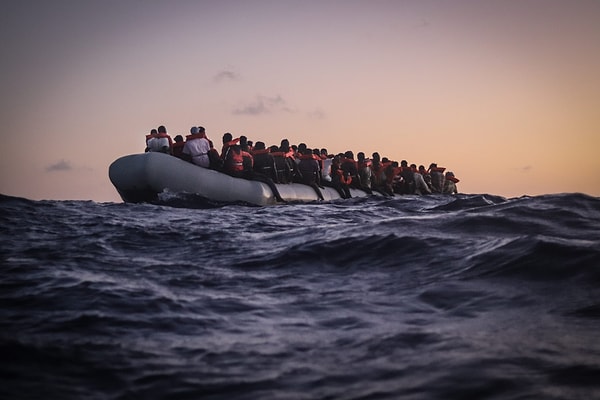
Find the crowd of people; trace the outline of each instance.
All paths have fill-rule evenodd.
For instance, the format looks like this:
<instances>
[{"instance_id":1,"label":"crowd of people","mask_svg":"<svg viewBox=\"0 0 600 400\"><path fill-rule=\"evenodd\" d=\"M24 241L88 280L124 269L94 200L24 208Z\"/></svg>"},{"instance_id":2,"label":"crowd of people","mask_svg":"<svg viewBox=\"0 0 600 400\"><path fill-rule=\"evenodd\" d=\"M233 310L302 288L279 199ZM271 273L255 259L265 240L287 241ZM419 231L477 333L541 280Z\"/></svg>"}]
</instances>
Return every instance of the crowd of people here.
<instances>
[{"instance_id":1,"label":"crowd of people","mask_svg":"<svg viewBox=\"0 0 600 400\"><path fill-rule=\"evenodd\" d=\"M375 191L385 195L404 194L424 195L429 194L457 194L458 190L456 185L459 181L451 171L445 172L445 167L438 167L436 163L431 163L427 169L422 165L410 164L405 160L398 162L381 156L376 151L368 159L362 151L356 154L349 150L343 153L331 154L326 149L310 148L304 143L292 146L287 139L283 139L279 145L266 146L264 142L258 141L254 143L244 136L236 138L230 133L225 133L222 137L222 146L220 151L214 148L213 142L208 138L204 126L192 127L188 136L177 135L172 140L164 125L146 135L146 151L167 153L201 167L217 170L235 177L264 182L271 188L277 200L283 202L275 184L298 183L306 184L314 189L320 199L324 199L321 190L326 186L334 187L343 199L351 197L350 189L355 188L370 193Z\"/></svg>"}]
</instances>

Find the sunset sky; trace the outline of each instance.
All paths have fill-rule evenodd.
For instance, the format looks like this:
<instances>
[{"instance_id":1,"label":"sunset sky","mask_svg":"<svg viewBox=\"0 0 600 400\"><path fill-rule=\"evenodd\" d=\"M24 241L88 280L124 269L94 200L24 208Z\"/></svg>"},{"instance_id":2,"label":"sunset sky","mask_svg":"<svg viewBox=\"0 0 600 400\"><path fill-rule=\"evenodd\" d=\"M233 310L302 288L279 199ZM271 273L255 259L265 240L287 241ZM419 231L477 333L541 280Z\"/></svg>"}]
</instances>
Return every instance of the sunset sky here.
<instances>
[{"instance_id":1,"label":"sunset sky","mask_svg":"<svg viewBox=\"0 0 600 400\"><path fill-rule=\"evenodd\" d=\"M461 180L457 188L464 193L488 193L509 197L578 191L600 197L600 0L557 0L489 1L484 0L330 1L149 1L25 0L4 3L1 15L0 75L3 154L0 160L0 193L34 199L61 199L121 201L108 178L108 167L117 157L144 151L144 135L159 125L165 125L172 136L189 133L190 126L203 125L209 137L219 144L224 131L277 145L282 138L335 152L363 151L427 166L433 161L449 169Z\"/></svg>"}]
</instances>

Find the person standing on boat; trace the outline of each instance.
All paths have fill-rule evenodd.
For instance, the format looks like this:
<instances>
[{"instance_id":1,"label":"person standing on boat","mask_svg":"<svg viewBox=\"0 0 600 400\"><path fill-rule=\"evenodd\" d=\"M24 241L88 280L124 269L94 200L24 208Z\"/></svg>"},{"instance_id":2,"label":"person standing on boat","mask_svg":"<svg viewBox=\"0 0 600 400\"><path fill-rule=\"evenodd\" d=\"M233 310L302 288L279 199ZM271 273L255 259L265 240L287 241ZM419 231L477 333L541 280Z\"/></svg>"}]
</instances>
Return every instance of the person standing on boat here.
<instances>
[{"instance_id":1,"label":"person standing on boat","mask_svg":"<svg viewBox=\"0 0 600 400\"><path fill-rule=\"evenodd\" d=\"M210 164L209 154L210 150L210 144L205 134L205 127L192 127L190 130L190 135L186 136L186 141L182 153L182 158L195 164L201 167L208 168Z\"/></svg>"}]
</instances>

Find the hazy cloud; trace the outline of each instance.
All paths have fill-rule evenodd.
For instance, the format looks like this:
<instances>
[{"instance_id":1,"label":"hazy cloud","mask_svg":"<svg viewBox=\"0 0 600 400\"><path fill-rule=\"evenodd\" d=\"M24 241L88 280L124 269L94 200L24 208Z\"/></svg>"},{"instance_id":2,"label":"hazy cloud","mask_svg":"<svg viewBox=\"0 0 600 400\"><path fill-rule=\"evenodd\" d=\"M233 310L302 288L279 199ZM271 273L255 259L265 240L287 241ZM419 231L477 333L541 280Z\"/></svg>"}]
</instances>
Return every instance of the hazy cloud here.
<instances>
[{"instance_id":1,"label":"hazy cloud","mask_svg":"<svg viewBox=\"0 0 600 400\"><path fill-rule=\"evenodd\" d=\"M534 168L530 165L528 165L518 168L518 171L525 173L526 173L532 170Z\"/></svg>"},{"instance_id":2,"label":"hazy cloud","mask_svg":"<svg viewBox=\"0 0 600 400\"><path fill-rule=\"evenodd\" d=\"M68 161L63 159L59 161L46 167L45 170L47 172L73 171L93 171L93 168L84 165L82 166L74 166Z\"/></svg>"},{"instance_id":3,"label":"hazy cloud","mask_svg":"<svg viewBox=\"0 0 600 400\"><path fill-rule=\"evenodd\" d=\"M257 115L280 111L289 112L293 112L293 110L288 107L285 100L279 95L274 97L262 96L257 96L255 100L248 104L239 107L233 110L233 114Z\"/></svg>"},{"instance_id":4,"label":"hazy cloud","mask_svg":"<svg viewBox=\"0 0 600 400\"><path fill-rule=\"evenodd\" d=\"M316 119L325 119L326 117L326 113L321 109L318 108L314 110L309 112L308 113L309 118Z\"/></svg>"},{"instance_id":5,"label":"hazy cloud","mask_svg":"<svg viewBox=\"0 0 600 400\"><path fill-rule=\"evenodd\" d=\"M241 79L239 75L239 74L229 70L223 70L219 72L212 78L214 82L218 83L226 81L237 81Z\"/></svg>"},{"instance_id":6,"label":"hazy cloud","mask_svg":"<svg viewBox=\"0 0 600 400\"><path fill-rule=\"evenodd\" d=\"M73 169L71 165L68 161L64 160L61 160L45 168L47 172L64 171L68 171Z\"/></svg>"}]
</instances>

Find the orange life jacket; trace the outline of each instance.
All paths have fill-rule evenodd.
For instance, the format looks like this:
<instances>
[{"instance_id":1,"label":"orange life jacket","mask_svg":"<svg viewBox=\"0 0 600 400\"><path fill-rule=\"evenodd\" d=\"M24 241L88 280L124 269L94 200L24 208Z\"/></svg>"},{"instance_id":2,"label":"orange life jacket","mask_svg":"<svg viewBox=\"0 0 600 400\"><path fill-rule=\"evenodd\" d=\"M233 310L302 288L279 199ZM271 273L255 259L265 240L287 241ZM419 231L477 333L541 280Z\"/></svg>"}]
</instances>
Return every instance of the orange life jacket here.
<instances>
[{"instance_id":1,"label":"orange life jacket","mask_svg":"<svg viewBox=\"0 0 600 400\"><path fill-rule=\"evenodd\" d=\"M191 134L186 136L186 141L191 140L204 138L208 140L203 132L202 134L199 133L197 134Z\"/></svg>"},{"instance_id":2,"label":"orange life jacket","mask_svg":"<svg viewBox=\"0 0 600 400\"><path fill-rule=\"evenodd\" d=\"M225 153L224 164L225 171L230 172L242 172L244 169L243 165L244 157L244 153L249 154L241 150L241 148L235 149L234 150L232 145L227 146Z\"/></svg>"}]
</instances>

